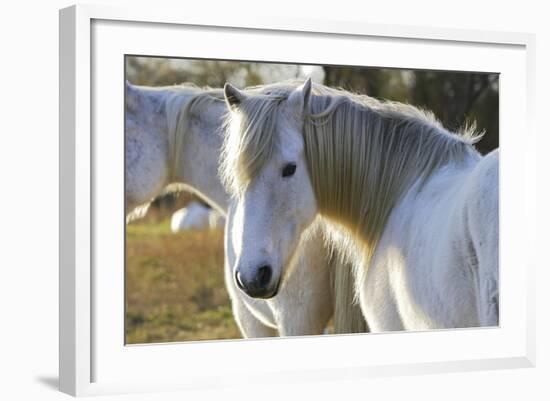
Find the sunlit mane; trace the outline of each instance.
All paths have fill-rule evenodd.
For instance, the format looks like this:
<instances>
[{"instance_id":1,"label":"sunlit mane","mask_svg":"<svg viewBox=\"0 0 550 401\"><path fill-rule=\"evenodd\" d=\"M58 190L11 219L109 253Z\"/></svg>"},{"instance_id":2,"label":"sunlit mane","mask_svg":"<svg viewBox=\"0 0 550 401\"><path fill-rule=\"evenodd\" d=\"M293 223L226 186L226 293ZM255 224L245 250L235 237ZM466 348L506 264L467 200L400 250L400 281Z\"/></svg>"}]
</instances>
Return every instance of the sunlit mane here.
<instances>
[{"instance_id":1,"label":"sunlit mane","mask_svg":"<svg viewBox=\"0 0 550 401\"><path fill-rule=\"evenodd\" d=\"M472 157L479 157L472 144L481 137L475 134L473 127L464 129L460 134L453 134L444 129L431 113L406 104L380 101L370 97L314 84L304 122L303 137L310 178L314 189L320 213L330 220L360 235L368 260L377 243L393 206L414 183L422 182L434 171L448 164L459 164ZM222 159L222 177L228 189L236 194L241 194L270 158L275 146L282 146L277 135L277 117L296 84L286 84L249 91L234 112L230 113L226 122L227 130Z\"/></svg>"}]
</instances>

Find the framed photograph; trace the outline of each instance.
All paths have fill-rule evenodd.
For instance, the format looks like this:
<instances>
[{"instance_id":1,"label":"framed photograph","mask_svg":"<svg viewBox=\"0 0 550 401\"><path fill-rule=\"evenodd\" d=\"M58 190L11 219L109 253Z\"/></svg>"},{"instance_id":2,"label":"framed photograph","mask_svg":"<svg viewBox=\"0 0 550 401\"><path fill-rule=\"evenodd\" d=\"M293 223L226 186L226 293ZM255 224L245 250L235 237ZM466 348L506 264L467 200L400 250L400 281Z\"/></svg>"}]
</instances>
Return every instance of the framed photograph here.
<instances>
[{"instance_id":1,"label":"framed photograph","mask_svg":"<svg viewBox=\"0 0 550 401\"><path fill-rule=\"evenodd\" d=\"M197 16L149 9L75 6L60 10L60 390L75 396L175 390L189 390L306 381L535 366L533 265L534 207L535 166L533 144L534 37L528 34L453 30L363 23L245 17L229 21L221 15ZM412 294L425 277L403 279L394 269L388 285L392 298L372 298L377 265L388 266L418 254L414 266L427 266L443 245L432 246L448 214L426 206L413 212L417 219L434 220L433 228L413 232L418 242L405 249L376 236L377 253L369 263L369 275L357 270L359 248L325 249L326 232L344 245L343 236L361 231L352 219L335 214L323 197L322 178L311 179L316 148L351 149L359 147L356 132L345 143L348 127L368 126L370 155L381 155L378 143L393 147L380 169L362 163L367 156L346 155L343 160L359 160L358 168L374 170L383 183L358 215L385 215L384 203L399 208L395 175L407 177L418 169L446 168L459 176L472 160L497 160L481 176L494 176L490 191L480 184L471 196L493 194L497 205L475 216L468 230L489 235L474 242L448 241L454 253L444 254L445 262L460 249L473 249L479 280L462 290L460 273L438 282L448 290L429 306L424 296ZM295 115L303 117L306 168L281 141L291 134ZM341 142L320 143L326 118L332 118ZM357 193L355 181L336 177L338 194ZM273 191L270 176L301 191ZM276 145L265 155L263 143L273 125ZM276 210L276 225L262 215L263 204ZM466 190L462 187L445 205L463 198ZM370 241L376 226L360 226ZM343 104L347 120L332 110ZM323 226L321 236L304 230ZM423 145L406 133L414 128ZM260 167L242 160L251 160L266 159ZM452 156L453 171L441 154ZM349 289L343 315L343 289ZM360 316L353 323L346 311ZM312 223L315 214L326 220ZM387 229L394 219L379 224ZM270 126L270 118L284 121ZM391 156L400 170L392 170ZM484 271L486 258L494 262ZM390 259L379 256L385 248Z\"/></svg>"}]
</instances>

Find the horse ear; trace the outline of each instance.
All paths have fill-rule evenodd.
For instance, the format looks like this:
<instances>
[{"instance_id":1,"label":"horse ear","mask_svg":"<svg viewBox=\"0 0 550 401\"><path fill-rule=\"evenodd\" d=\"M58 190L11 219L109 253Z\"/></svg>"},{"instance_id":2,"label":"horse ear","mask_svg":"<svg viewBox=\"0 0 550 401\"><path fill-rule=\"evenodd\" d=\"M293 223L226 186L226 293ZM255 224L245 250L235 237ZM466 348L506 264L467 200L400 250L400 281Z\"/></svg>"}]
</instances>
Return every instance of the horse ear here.
<instances>
[{"instance_id":1,"label":"horse ear","mask_svg":"<svg viewBox=\"0 0 550 401\"><path fill-rule=\"evenodd\" d=\"M229 83L227 82L224 86L224 94L225 100L229 107L236 106L238 106L241 102L244 97L244 95L235 87Z\"/></svg>"},{"instance_id":2,"label":"horse ear","mask_svg":"<svg viewBox=\"0 0 550 401\"><path fill-rule=\"evenodd\" d=\"M287 101L294 107L302 114L307 110L310 101L312 85L311 78L308 78L303 84L291 93Z\"/></svg>"}]
</instances>

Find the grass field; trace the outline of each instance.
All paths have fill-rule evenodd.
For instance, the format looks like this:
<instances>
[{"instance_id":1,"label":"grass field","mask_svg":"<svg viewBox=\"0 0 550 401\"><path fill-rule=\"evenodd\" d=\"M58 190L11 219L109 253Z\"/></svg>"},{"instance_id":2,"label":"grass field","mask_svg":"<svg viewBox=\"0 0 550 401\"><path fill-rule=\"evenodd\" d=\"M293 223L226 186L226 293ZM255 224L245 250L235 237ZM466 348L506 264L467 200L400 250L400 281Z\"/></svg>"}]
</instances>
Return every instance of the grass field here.
<instances>
[{"instance_id":1,"label":"grass field","mask_svg":"<svg viewBox=\"0 0 550 401\"><path fill-rule=\"evenodd\" d=\"M152 210L146 218L127 225L126 244L126 344L216 339L242 338L233 318L230 303L224 283L223 272L223 229L215 230L188 231L175 234L171 233L169 225L169 213Z\"/></svg>"}]
</instances>

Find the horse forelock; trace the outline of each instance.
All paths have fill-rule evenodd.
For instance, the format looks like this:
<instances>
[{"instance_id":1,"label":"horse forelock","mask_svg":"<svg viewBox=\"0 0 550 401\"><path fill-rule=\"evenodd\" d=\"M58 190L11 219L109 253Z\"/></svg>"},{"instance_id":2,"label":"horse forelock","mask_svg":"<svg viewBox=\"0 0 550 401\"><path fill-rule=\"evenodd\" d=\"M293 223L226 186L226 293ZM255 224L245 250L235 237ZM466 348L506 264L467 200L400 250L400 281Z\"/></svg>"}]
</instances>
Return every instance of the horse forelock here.
<instances>
[{"instance_id":1,"label":"horse forelock","mask_svg":"<svg viewBox=\"0 0 550 401\"><path fill-rule=\"evenodd\" d=\"M243 99L239 106L228 112L226 116L225 127L226 133L222 151L220 173L223 183L230 192L236 195L241 194L246 188L249 183L262 169L271 156L276 145L277 119L281 103L285 97L278 94L272 94L268 95L255 93Z\"/></svg>"}]
</instances>

